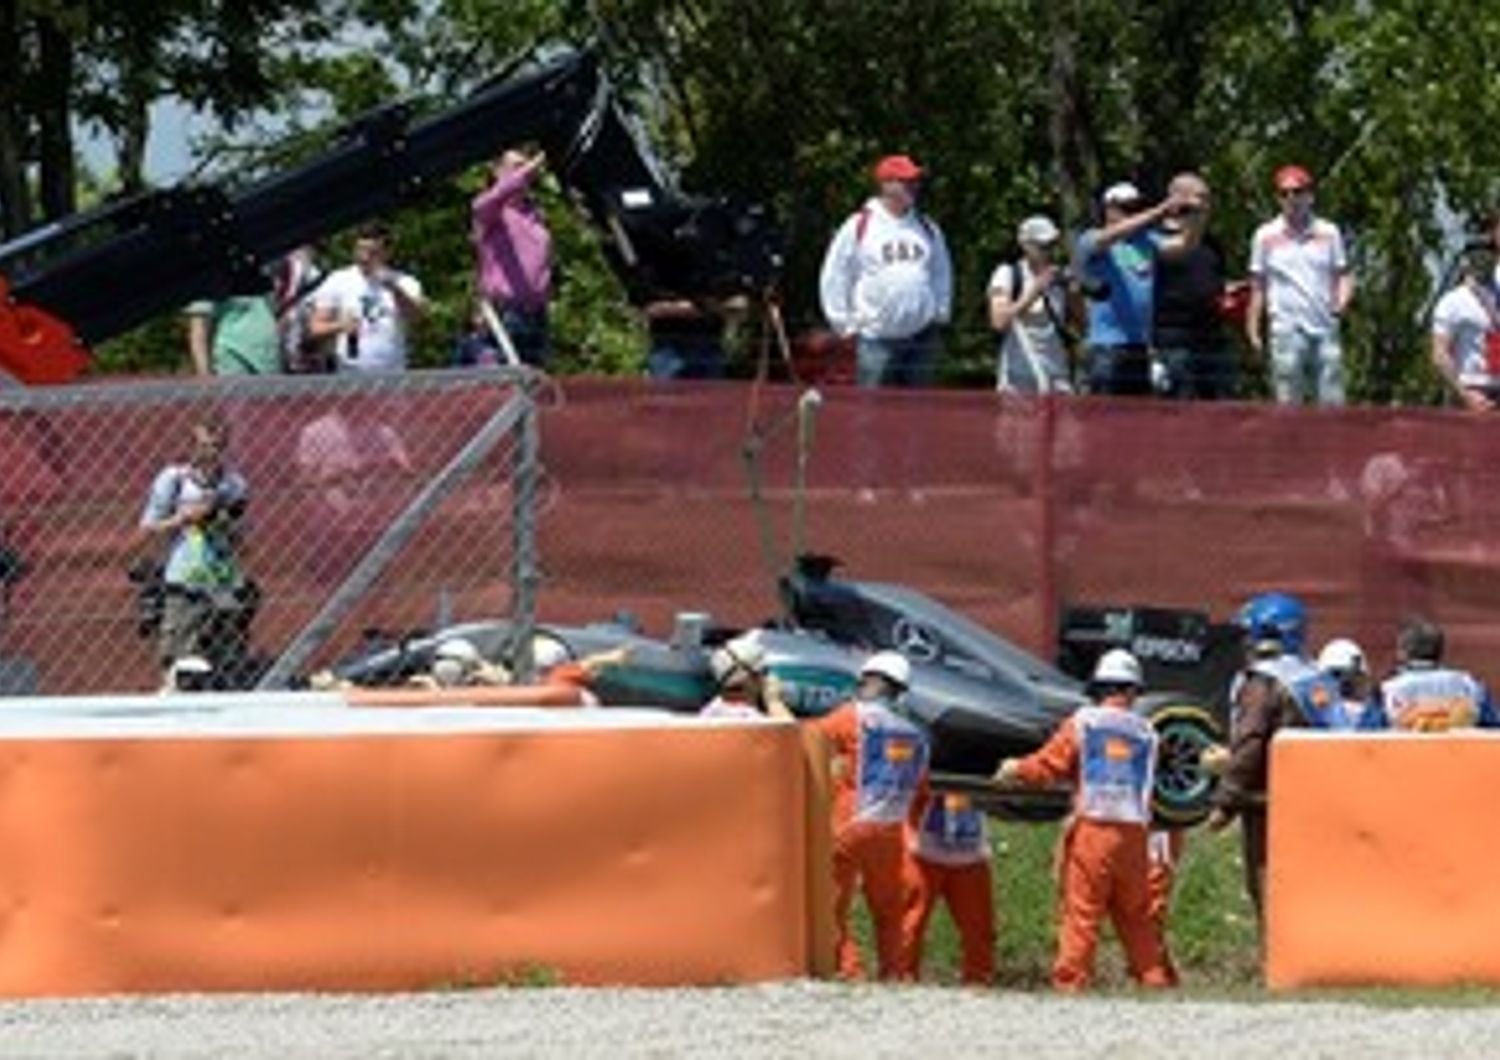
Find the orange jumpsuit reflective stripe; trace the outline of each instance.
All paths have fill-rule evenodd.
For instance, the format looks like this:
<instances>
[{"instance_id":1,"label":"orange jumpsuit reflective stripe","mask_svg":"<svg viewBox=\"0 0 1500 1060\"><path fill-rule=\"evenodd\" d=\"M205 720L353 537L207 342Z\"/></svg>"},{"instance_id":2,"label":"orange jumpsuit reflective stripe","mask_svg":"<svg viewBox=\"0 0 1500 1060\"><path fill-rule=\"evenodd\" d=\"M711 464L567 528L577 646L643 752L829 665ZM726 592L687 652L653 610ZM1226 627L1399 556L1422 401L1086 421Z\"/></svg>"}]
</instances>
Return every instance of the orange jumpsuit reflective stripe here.
<instances>
[{"instance_id":1,"label":"orange jumpsuit reflective stripe","mask_svg":"<svg viewBox=\"0 0 1500 1060\"><path fill-rule=\"evenodd\" d=\"M925 792L914 801L907 836L906 885L906 907L903 925L903 978L920 978L925 931L938 899L945 901L959 933L962 954L961 979L965 984L980 985L991 983L994 973L995 920L989 843L985 817L965 794Z\"/></svg>"},{"instance_id":2,"label":"orange jumpsuit reflective stripe","mask_svg":"<svg viewBox=\"0 0 1500 1060\"><path fill-rule=\"evenodd\" d=\"M856 886L861 886L874 924L879 976L885 980L899 976L902 965L902 919L904 899L902 825L917 789L926 776L927 742L921 730L882 704L855 701L846 704L813 723L826 737L838 772L834 787L833 810L836 941L840 974L848 979L862 976L862 961L848 921Z\"/></svg>"},{"instance_id":3,"label":"orange jumpsuit reflective stripe","mask_svg":"<svg viewBox=\"0 0 1500 1060\"><path fill-rule=\"evenodd\" d=\"M1056 989L1072 991L1086 989L1093 977L1099 927L1107 915L1125 950L1130 973L1141 984L1154 987L1175 986L1175 976L1165 956L1161 936L1152 917L1149 886L1148 821L1157 738L1147 722L1123 709L1085 706L1059 728L1042 748L1019 762L1019 779L1029 786L1044 786L1072 779L1077 785L1074 816L1065 834L1060 859L1061 892L1058 950L1052 977Z\"/></svg>"}]
</instances>

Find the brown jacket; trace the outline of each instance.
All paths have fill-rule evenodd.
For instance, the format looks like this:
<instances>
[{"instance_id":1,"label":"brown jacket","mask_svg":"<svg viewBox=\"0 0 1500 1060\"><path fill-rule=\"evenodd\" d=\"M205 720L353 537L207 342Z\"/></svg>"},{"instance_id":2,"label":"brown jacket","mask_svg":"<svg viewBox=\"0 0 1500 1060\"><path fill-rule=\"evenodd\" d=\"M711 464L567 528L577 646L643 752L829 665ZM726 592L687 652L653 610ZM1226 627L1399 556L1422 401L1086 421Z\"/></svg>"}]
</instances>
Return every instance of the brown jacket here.
<instances>
[{"instance_id":1,"label":"brown jacket","mask_svg":"<svg viewBox=\"0 0 1500 1060\"><path fill-rule=\"evenodd\" d=\"M1235 699L1230 747L1230 760L1213 799L1216 806L1230 813L1261 809L1265 806L1270 741L1280 727L1301 725L1301 712L1286 690L1275 679L1262 674L1250 673L1245 675Z\"/></svg>"}]
</instances>

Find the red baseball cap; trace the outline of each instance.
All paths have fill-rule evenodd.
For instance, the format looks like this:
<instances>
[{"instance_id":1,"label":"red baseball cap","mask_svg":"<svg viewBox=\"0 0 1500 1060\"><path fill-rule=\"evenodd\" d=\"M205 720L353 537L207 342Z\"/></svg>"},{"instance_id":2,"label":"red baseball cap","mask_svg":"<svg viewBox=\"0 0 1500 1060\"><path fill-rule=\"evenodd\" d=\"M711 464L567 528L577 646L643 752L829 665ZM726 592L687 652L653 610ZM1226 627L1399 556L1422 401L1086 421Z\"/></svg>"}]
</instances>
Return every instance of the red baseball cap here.
<instances>
[{"instance_id":1,"label":"red baseball cap","mask_svg":"<svg viewBox=\"0 0 1500 1060\"><path fill-rule=\"evenodd\" d=\"M922 179L924 171L913 159L906 155L891 155L881 159L875 167L874 176L877 181L916 181Z\"/></svg>"},{"instance_id":2,"label":"red baseball cap","mask_svg":"<svg viewBox=\"0 0 1500 1060\"><path fill-rule=\"evenodd\" d=\"M1277 191L1286 191L1310 188L1315 184L1312 175L1304 168L1298 165L1286 165L1277 170L1274 177L1274 184Z\"/></svg>"}]
</instances>

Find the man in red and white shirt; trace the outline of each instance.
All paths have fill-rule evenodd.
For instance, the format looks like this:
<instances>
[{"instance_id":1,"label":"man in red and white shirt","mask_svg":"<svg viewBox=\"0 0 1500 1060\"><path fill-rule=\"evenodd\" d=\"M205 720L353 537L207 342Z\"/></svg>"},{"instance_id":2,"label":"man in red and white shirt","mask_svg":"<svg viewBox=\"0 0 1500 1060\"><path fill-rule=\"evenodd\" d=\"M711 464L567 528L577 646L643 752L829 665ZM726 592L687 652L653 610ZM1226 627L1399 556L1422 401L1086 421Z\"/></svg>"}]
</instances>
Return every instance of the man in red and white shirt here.
<instances>
[{"instance_id":1,"label":"man in red and white shirt","mask_svg":"<svg viewBox=\"0 0 1500 1060\"><path fill-rule=\"evenodd\" d=\"M1275 186L1283 209L1280 216L1260 226L1252 241L1250 264L1252 284L1246 327L1249 343L1259 355L1265 350L1261 318L1269 318L1272 379L1277 402L1298 405L1309 399L1321 405L1342 405L1346 399L1339 324L1353 296L1354 286L1341 233L1334 224L1314 215L1314 181L1306 169L1291 164L1276 171Z\"/></svg>"},{"instance_id":2,"label":"man in red and white shirt","mask_svg":"<svg viewBox=\"0 0 1500 1060\"><path fill-rule=\"evenodd\" d=\"M842 224L827 250L820 275L820 296L823 313L836 333L857 338L858 382L863 386L923 386L931 382L938 345L938 327L951 319L952 265L944 236L937 224L917 208L923 169L905 154L883 158L873 171L879 192Z\"/></svg>"}]
</instances>

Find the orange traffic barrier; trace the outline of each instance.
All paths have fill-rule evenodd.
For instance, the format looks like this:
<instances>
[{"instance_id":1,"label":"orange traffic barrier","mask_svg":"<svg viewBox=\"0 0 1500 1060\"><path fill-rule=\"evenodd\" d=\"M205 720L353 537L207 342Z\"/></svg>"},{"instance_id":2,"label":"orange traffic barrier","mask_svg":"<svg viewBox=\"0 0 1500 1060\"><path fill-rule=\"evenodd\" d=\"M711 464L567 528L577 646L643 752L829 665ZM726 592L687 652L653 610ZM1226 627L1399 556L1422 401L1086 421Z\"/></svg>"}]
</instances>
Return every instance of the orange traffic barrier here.
<instances>
[{"instance_id":1,"label":"orange traffic barrier","mask_svg":"<svg viewBox=\"0 0 1500 1060\"><path fill-rule=\"evenodd\" d=\"M1272 750L1266 953L1268 984L1274 988L1379 984L1424 985L1500 982L1500 858L1490 841L1490 812L1500 801L1500 736L1474 733L1340 736L1296 733L1277 736Z\"/></svg>"},{"instance_id":2,"label":"orange traffic barrier","mask_svg":"<svg viewBox=\"0 0 1500 1060\"><path fill-rule=\"evenodd\" d=\"M656 720L643 712L533 713L464 710L447 719L427 712L412 733L389 733L393 713L307 707L287 733L246 710L196 735L192 719L159 721L151 735L135 735L127 715L102 737L88 736L89 720L69 722L65 737L0 738L0 995L67 995L156 991L420 989L448 984L497 982L543 972L576 983L674 984L739 982L801 976L814 970L816 917L810 912L808 850L826 847L826 814L811 816L805 748L795 725ZM307 715L321 710L334 720L329 733L308 731ZM352 720L366 713L382 734L349 733Z\"/></svg>"}]
</instances>

